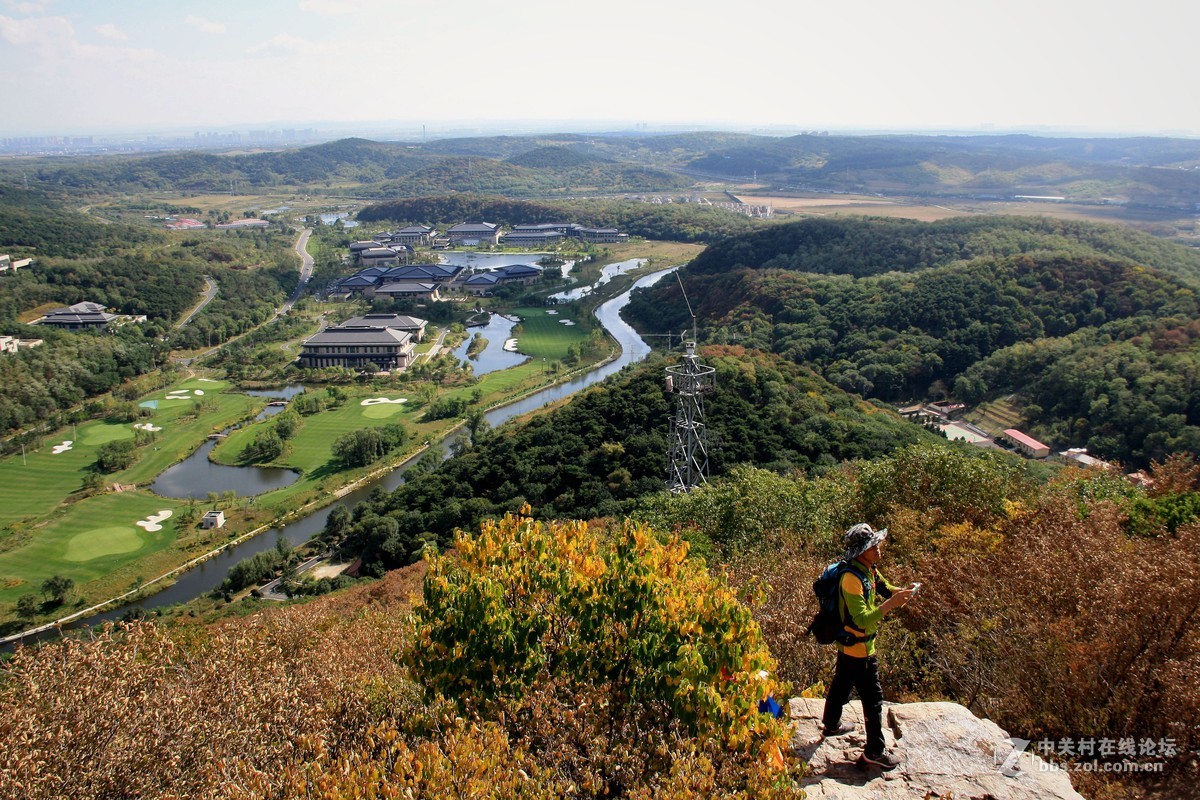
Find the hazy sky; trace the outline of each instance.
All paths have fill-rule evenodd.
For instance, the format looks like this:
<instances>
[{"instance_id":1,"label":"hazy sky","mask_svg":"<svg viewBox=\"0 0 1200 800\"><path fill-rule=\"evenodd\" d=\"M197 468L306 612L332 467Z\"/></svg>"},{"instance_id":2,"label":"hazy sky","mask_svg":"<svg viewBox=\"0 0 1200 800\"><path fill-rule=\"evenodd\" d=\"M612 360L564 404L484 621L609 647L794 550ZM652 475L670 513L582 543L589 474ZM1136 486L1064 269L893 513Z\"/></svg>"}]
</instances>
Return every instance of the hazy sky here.
<instances>
[{"instance_id":1,"label":"hazy sky","mask_svg":"<svg viewBox=\"0 0 1200 800\"><path fill-rule=\"evenodd\" d=\"M0 136L259 127L364 121L435 127L454 121L548 120L711 125L744 129L773 125L818 129L905 129L1054 128L1087 131L1200 133L1196 77L1200 72L1200 4L1186 0L1007 0L859 0L723 2L707 0L519 0L448 0L417 3L406 0L210 0L206 2L134 0L0 0Z\"/></svg>"}]
</instances>

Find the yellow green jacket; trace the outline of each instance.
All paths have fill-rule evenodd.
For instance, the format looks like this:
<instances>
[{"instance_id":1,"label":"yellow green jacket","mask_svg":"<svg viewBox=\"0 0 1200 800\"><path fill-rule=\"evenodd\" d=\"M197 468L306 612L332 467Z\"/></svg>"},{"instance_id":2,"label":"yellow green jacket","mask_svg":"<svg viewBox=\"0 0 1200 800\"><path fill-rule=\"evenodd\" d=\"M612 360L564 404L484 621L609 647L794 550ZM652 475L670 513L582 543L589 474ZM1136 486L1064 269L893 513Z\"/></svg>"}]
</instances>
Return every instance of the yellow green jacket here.
<instances>
[{"instance_id":1,"label":"yellow green jacket","mask_svg":"<svg viewBox=\"0 0 1200 800\"><path fill-rule=\"evenodd\" d=\"M870 568L855 558L850 562L853 568L844 570L839 591L839 616L845 623L845 630L857 637L868 636L867 640L851 645L838 644L839 650L849 656L865 658L875 653L875 636L882 618L880 609L883 599L889 598L899 588L887 581L877 568ZM855 571L867 577L863 581Z\"/></svg>"}]
</instances>

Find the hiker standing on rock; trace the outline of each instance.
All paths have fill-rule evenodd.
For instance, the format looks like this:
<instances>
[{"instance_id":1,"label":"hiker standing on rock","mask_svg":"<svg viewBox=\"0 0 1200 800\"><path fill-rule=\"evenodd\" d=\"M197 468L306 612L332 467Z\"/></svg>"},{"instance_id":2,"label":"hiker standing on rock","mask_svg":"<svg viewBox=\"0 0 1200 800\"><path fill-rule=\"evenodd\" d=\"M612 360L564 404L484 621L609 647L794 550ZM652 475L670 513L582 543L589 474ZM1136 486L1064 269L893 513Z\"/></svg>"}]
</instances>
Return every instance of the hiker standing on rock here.
<instances>
[{"instance_id":1,"label":"hiker standing on rock","mask_svg":"<svg viewBox=\"0 0 1200 800\"><path fill-rule=\"evenodd\" d=\"M887 528L876 531L867 523L860 523L848 529L845 535L844 569L841 575L838 602L839 615L844 624L845 636L839 636L835 674L827 694L823 717L824 735L828 737L840 736L854 730L854 724L841 724L842 708L849 701L852 690L856 690L862 704L868 742L858 763L875 765L887 772L900 764L899 760L887 751L882 725L883 692L878 675L878 663L875 653L875 637L881 620L893 610L906 604L916 589L903 589L890 584L875 566L881 557L880 548L887 535Z\"/></svg>"}]
</instances>

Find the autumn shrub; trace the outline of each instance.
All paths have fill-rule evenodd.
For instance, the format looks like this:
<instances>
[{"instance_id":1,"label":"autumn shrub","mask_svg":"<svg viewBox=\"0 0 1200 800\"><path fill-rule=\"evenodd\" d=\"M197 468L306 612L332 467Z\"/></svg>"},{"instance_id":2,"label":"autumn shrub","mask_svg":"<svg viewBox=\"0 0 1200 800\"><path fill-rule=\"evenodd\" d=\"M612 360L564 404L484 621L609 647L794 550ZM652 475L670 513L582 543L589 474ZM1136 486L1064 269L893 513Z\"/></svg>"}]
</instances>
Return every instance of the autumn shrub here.
<instances>
[{"instance_id":1,"label":"autumn shrub","mask_svg":"<svg viewBox=\"0 0 1200 800\"><path fill-rule=\"evenodd\" d=\"M89 641L67 641L19 650L0 672L0 796L7 799L151 797L224 798L246 785L273 785L283 769L354 751L371 728L423 713L427 705L392 657L400 647L403 627L398 617L365 608L353 620L330 615L315 607L295 608L213 628L194 626L167 628L144 622L98 630Z\"/></svg>"},{"instance_id":2,"label":"autumn shrub","mask_svg":"<svg viewBox=\"0 0 1200 800\"><path fill-rule=\"evenodd\" d=\"M477 535L458 537L454 556L433 556L416 613L417 629L406 658L429 691L455 699L466 714L505 722L511 737L563 774L588 797L654 786L686 758L708 758L721 791L741 791L760 778L771 779L762 759L787 744L786 728L758 711L758 703L779 687L770 675L775 666L747 607L676 539L663 545L647 526L629 521L605 540L579 522L548 524L509 514L501 520L485 522Z\"/></svg>"},{"instance_id":3,"label":"autumn shrub","mask_svg":"<svg viewBox=\"0 0 1200 800\"><path fill-rule=\"evenodd\" d=\"M1200 524L1182 525L1174 534L1145 539L1126 534L1122 510L1114 505L1096 508L1085 519L1051 490L1039 505L1006 526L1002 545L975 559L932 559L917 569L929 578L930 592L923 603L913 605L910 625L925 632L930 664L949 696L983 708L1024 736L1173 737L1182 751L1200 746L1200 699L1194 690L1194 676L1200 669L1200 640L1192 623L1200 607L1194 579L1200 567Z\"/></svg>"},{"instance_id":4,"label":"autumn shrub","mask_svg":"<svg viewBox=\"0 0 1200 800\"><path fill-rule=\"evenodd\" d=\"M968 523L978 529L986 530L1007 518L1013 504L1029 491L1009 457L959 446L921 444L906 447L884 458L854 463L848 467L855 490L855 521L867 521L875 526L889 528L889 557L891 561L905 560L934 545L926 538L948 525Z\"/></svg>"}]
</instances>

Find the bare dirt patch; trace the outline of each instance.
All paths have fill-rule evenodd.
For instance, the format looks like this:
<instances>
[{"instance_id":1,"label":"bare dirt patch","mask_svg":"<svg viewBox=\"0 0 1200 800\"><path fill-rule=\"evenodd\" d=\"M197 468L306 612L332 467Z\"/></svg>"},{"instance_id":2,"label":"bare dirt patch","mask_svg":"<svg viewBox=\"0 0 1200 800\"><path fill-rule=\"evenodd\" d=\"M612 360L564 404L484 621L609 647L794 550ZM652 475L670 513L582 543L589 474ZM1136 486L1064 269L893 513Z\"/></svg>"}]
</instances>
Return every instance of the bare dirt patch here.
<instances>
[{"instance_id":1,"label":"bare dirt patch","mask_svg":"<svg viewBox=\"0 0 1200 800\"><path fill-rule=\"evenodd\" d=\"M866 195L824 196L777 196L738 194L743 203L758 205L769 205L778 213L800 216L837 216L842 215L865 216L879 216L932 221L975 213L968 210L950 206L907 201L900 198L882 198Z\"/></svg>"}]
</instances>

